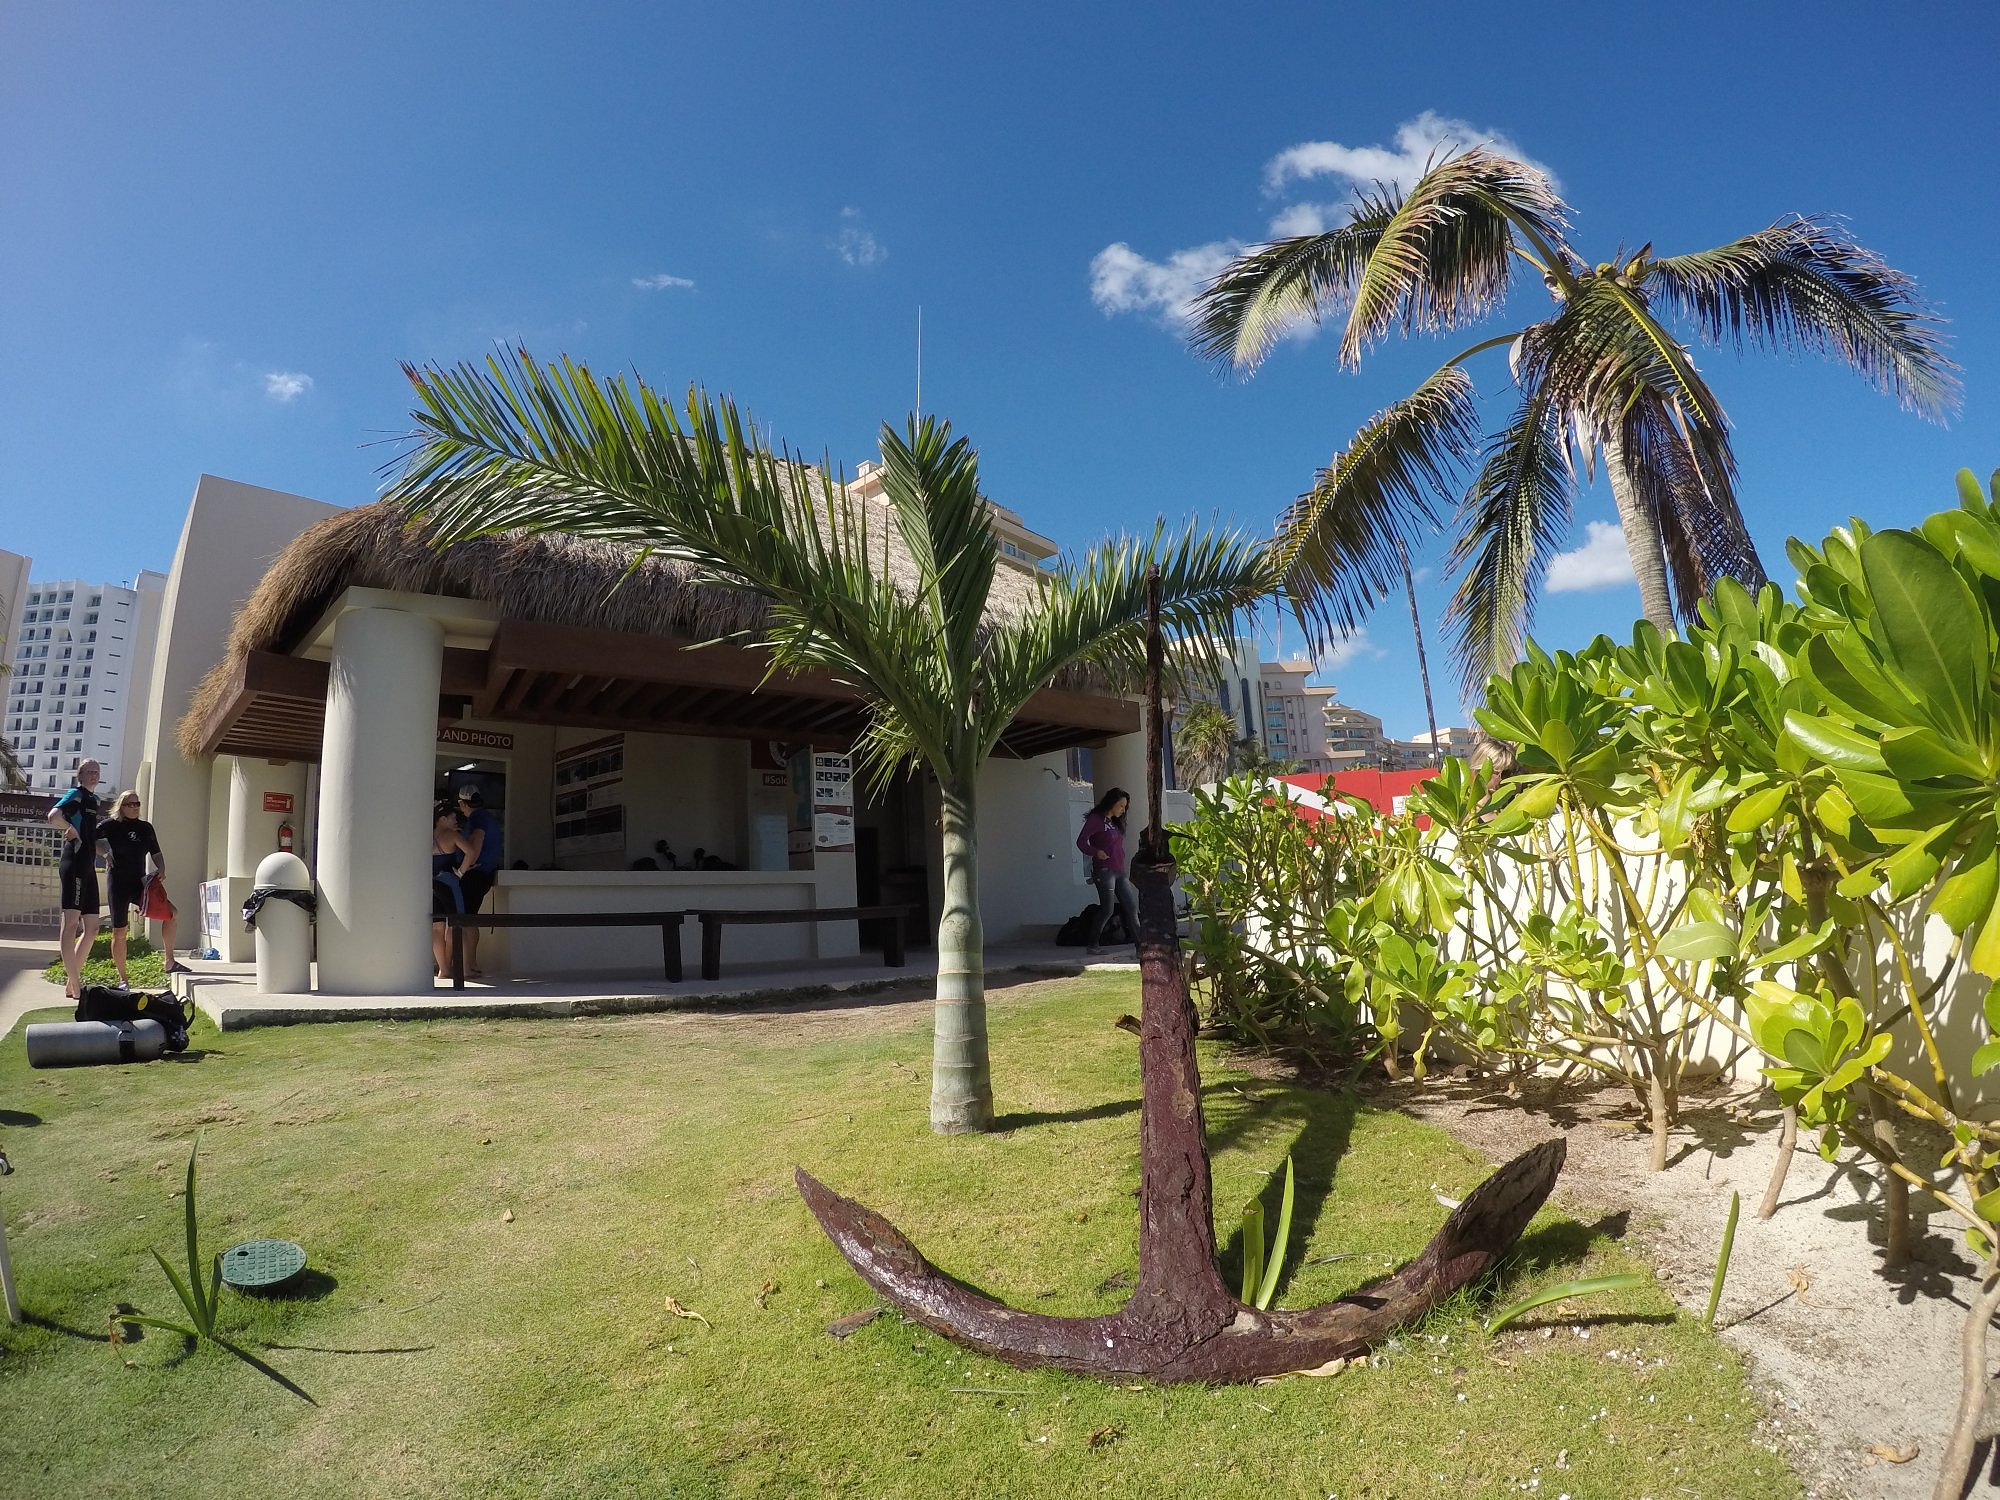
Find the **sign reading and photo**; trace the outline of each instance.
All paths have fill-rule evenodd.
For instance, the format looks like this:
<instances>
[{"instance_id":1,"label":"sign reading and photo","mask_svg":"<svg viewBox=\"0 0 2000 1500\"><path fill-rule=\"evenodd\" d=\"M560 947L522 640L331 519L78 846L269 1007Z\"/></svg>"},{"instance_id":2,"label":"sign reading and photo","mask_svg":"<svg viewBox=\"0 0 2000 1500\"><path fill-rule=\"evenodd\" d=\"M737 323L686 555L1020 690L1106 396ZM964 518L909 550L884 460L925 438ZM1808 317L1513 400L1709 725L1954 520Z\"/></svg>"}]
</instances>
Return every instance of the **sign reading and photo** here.
<instances>
[{"instance_id":1,"label":"sign reading and photo","mask_svg":"<svg viewBox=\"0 0 2000 1500\"><path fill-rule=\"evenodd\" d=\"M267 813L291 814L294 810L294 796L290 793L265 791L262 795L262 810Z\"/></svg>"},{"instance_id":2,"label":"sign reading and photo","mask_svg":"<svg viewBox=\"0 0 2000 1500\"><path fill-rule=\"evenodd\" d=\"M441 745L458 746L504 752L514 748L514 735L510 732L482 730L448 723L439 727L437 743Z\"/></svg>"},{"instance_id":3,"label":"sign reading and photo","mask_svg":"<svg viewBox=\"0 0 2000 1500\"><path fill-rule=\"evenodd\" d=\"M841 754L815 753L812 758L813 835L815 852L824 853L851 852L854 848L854 830L851 757Z\"/></svg>"}]
</instances>

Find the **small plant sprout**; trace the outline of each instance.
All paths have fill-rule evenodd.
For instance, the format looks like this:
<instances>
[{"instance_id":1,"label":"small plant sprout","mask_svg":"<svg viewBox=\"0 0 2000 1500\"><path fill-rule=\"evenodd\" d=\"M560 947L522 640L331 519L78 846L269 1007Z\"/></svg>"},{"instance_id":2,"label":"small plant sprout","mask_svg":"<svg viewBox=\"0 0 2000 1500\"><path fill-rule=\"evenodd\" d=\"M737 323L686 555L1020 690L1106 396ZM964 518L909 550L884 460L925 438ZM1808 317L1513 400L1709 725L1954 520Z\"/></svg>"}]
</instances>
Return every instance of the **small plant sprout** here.
<instances>
[{"instance_id":1,"label":"small plant sprout","mask_svg":"<svg viewBox=\"0 0 2000 1500\"><path fill-rule=\"evenodd\" d=\"M1713 1329L1720 1299L1725 1283L1740 1211L1740 1194L1732 1191L1731 1199L1707 1305L1703 1320L1706 1327Z\"/></svg>"},{"instance_id":2,"label":"small plant sprout","mask_svg":"<svg viewBox=\"0 0 2000 1500\"><path fill-rule=\"evenodd\" d=\"M1253 1198L1242 1210L1243 1271L1241 1301L1260 1310L1268 1310L1275 1296L1290 1234L1295 1194L1295 1172L1292 1158L1288 1155L1277 1230L1266 1259L1263 1206L1260 1198Z\"/></svg>"},{"instance_id":3,"label":"small plant sprout","mask_svg":"<svg viewBox=\"0 0 2000 1500\"><path fill-rule=\"evenodd\" d=\"M1567 1282L1542 1289L1502 1309L1486 1322L1485 1330L1489 1335L1498 1332L1520 1316L1546 1305L1575 1298L1613 1291L1635 1289L1647 1284L1648 1277L1634 1273L1623 1273L1596 1278Z\"/></svg>"},{"instance_id":4,"label":"small plant sprout","mask_svg":"<svg viewBox=\"0 0 2000 1500\"><path fill-rule=\"evenodd\" d=\"M199 1134L190 1151L185 1180L184 1209L187 1269L185 1280L157 1249L150 1250L190 1319L186 1325L134 1311L120 1311L118 1321L136 1324L179 1335L194 1342L210 1341L309 1403L316 1405L308 1393L274 1368L217 1331L216 1322L222 1281L221 1256L212 1256L204 1269L199 1249L196 1188L197 1174L196 1164L200 1143Z\"/></svg>"}]
</instances>

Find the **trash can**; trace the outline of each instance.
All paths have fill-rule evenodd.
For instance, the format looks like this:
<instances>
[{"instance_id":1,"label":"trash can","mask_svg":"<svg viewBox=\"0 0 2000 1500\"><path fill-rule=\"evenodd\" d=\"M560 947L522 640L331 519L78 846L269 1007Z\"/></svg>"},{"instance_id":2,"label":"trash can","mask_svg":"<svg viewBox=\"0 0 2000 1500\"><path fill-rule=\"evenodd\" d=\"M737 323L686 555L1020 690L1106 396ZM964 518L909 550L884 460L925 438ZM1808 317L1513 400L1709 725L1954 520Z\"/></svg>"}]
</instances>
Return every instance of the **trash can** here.
<instances>
[{"instance_id":1,"label":"trash can","mask_svg":"<svg viewBox=\"0 0 2000 1500\"><path fill-rule=\"evenodd\" d=\"M310 876L303 861L295 853L277 852L265 857L257 867L253 889L243 905L246 924L254 928L257 985L261 994L309 994L314 902Z\"/></svg>"}]
</instances>

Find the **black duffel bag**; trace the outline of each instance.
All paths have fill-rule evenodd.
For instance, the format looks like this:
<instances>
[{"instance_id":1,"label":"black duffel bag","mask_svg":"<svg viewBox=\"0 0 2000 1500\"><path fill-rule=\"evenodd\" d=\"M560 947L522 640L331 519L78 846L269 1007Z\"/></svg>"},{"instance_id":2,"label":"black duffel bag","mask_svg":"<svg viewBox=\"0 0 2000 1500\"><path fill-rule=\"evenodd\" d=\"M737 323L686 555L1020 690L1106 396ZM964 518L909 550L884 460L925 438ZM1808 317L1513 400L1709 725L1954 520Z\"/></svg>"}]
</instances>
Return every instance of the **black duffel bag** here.
<instances>
[{"instance_id":1,"label":"black duffel bag","mask_svg":"<svg viewBox=\"0 0 2000 1500\"><path fill-rule=\"evenodd\" d=\"M165 1031L164 1053L182 1053L187 1048L193 1015L193 1002L179 1000L169 992L150 993L103 986L85 986L81 992L74 1015L74 1020L116 1023L145 1019L157 1022Z\"/></svg>"}]
</instances>

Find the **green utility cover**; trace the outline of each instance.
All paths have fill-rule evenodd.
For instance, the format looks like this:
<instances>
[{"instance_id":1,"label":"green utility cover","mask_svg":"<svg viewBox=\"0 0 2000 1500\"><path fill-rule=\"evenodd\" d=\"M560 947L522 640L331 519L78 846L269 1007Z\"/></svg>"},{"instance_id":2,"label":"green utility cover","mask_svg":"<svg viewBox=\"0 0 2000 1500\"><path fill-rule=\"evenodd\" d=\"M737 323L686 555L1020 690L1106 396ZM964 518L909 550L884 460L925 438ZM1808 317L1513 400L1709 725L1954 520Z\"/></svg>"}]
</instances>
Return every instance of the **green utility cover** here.
<instances>
[{"instance_id":1,"label":"green utility cover","mask_svg":"<svg viewBox=\"0 0 2000 1500\"><path fill-rule=\"evenodd\" d=\"M263 1290L278 1286L292 1279L305 1268L307 1257L303 1247L293 1242L279 1239L267 1239L237 1244L221 1255L222 1277L230 1286L243 1290Z\"/></svg>"}]
</instances>

